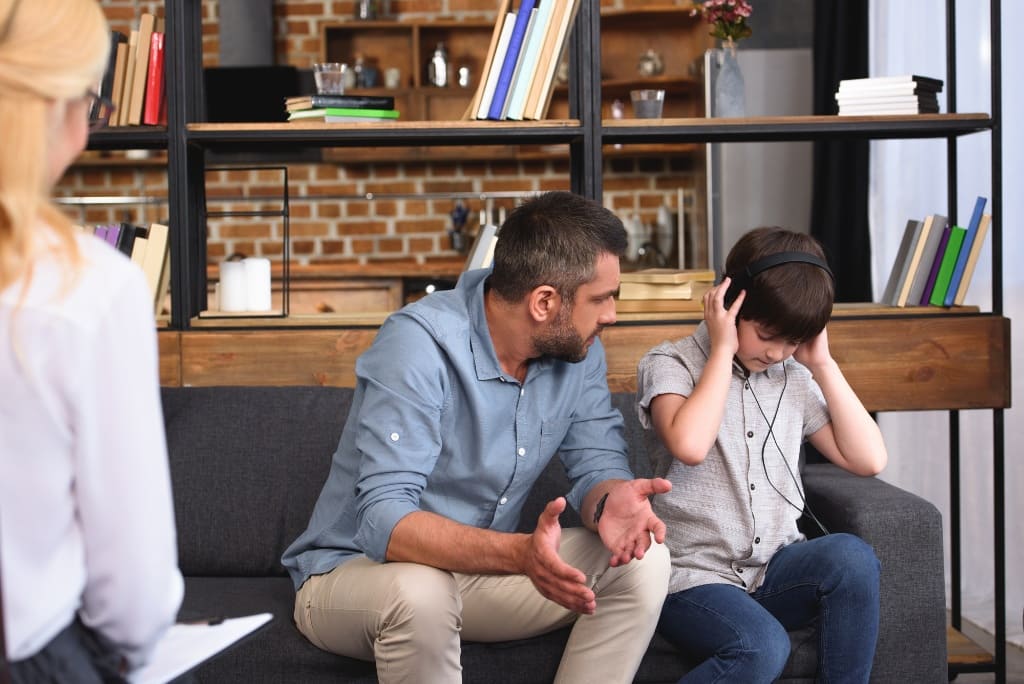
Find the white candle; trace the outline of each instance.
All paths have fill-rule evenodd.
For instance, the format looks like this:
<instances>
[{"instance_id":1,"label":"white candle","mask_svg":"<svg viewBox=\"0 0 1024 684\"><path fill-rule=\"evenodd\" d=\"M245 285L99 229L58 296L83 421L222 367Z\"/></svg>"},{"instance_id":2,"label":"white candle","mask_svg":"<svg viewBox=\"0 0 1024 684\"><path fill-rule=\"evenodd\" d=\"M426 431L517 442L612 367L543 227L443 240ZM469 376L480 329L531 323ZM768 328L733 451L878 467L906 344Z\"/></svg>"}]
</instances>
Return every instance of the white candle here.
<instances>
[{"instance_id":1,"label":"white candle","mask_svg":"<svg viewBox=\"0 0 1024 684\"><path fill-rule=\"evenodd\" d=\"M243 260L245 272L247 310L264 312L271 310L271 272L269 259L251 257Z\"/></svg>"},{"instance_id":2,"label":"white candle","mask_svg":"<svg viewBox=\"0 0 1024 684\"><path fill-rule=\"evenodd\" d=\"M234 312L245 311L247 307L245 268L243 261L224 261L219 264L219 310L226 312Z\"/></svg>"}]
</instances>

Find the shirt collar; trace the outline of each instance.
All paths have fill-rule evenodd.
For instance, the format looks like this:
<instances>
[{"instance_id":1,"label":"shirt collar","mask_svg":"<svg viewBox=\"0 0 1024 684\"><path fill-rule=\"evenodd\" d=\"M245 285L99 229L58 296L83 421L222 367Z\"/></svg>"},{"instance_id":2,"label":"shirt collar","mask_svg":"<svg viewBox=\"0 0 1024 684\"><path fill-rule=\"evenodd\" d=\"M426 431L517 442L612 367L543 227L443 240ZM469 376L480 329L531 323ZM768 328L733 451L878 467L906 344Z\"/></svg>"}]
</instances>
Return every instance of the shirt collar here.
<instances>
[{"instance_id":1,"label":"shirt collar","mask_svg":"<svg viewBox=\"0 0 1024 684\"><path fill-rule=\"evenodd\" d=\"M489 268L476 270L465 273L460 277L457 287L465 289L466 306L469 313L471 329L470 342L474 366L479 380L490 380L502 378L514 380L504 372L497 358L487 320L484 301L488 278L491 272ZM550 369L554 363L553 359L543 357L530 360L527 382Z\"/></svg>"}]
</instances>

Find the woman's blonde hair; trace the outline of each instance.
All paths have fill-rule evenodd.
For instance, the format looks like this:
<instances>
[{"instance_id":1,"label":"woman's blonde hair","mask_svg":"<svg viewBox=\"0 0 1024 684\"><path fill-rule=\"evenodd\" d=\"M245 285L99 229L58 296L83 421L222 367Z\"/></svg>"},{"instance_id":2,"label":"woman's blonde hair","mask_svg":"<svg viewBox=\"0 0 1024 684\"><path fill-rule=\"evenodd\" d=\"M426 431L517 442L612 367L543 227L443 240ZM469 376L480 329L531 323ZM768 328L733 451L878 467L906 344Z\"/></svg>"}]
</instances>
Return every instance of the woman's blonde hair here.
<instances>
[{"instance_id":1,"label":"woman's blonde hair","mask_svg":"<svg viewBox=\"0 0 1024 684\"><path fill-rule=\"evenodd\" d=\"M71 271L76 272L80 258L71 221L51 202L50 149L53 134L49 105L56 101L59 105L83 96L89 88L94 88L106 66L110 44L110 32L105 16L96 0L0 0L0 186L0 291L31 274L31 234L39 220L49 224L59 237L59 252L67 261Z\"/></svg>"}]
</instances>

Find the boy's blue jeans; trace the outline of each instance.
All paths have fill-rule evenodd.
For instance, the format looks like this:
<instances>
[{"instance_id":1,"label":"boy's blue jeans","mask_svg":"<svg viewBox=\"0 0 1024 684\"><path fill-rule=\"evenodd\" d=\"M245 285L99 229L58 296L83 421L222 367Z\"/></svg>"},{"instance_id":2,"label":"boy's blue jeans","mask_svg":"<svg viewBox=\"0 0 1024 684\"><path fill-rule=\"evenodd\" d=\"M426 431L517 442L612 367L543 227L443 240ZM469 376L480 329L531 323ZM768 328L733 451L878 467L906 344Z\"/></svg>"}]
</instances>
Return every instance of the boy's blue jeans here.
<instances>
[{"instance_id":1,"label":"boy's blue jeans","mask_svg":"<svg viewBox=\"0 0 1024 684\"><path fill-rule=\"evenodd\" d=\"M879 562L870 546L854 535L839 533L792 544L779 550L769 563L763 585L750 595L737 586L722 584L703 585L669 595L664 603L657 631L687 655L703 662L678 681L687 684L710 682L771 682L780 676L790 654L790 641L786 632L815 622L818 636L818 683L868 682L878 634L879 604Z\"/></svg>"}]
</instances>

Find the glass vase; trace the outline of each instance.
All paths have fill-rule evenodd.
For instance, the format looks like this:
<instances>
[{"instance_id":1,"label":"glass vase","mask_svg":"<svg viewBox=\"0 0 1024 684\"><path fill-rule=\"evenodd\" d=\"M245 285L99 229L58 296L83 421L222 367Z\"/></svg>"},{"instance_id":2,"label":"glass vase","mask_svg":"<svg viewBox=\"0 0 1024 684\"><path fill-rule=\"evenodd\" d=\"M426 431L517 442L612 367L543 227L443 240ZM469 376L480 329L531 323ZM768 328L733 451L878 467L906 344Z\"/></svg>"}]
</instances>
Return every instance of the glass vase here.
<instances>
[{"instance_id":1,"label":"glass vase","mask_svg":"<svg viewBox=\"0 0 1024 684\"><path fill-rule=\"evenodd\" d=\"M737 59L735 45L728 45L712 50L713 63L717 68L717 74L714 81L712 93L713 97L711 115L715 117L742 117L746 115L745 90L743 75Z\"/></svg>"}]
</instances>

